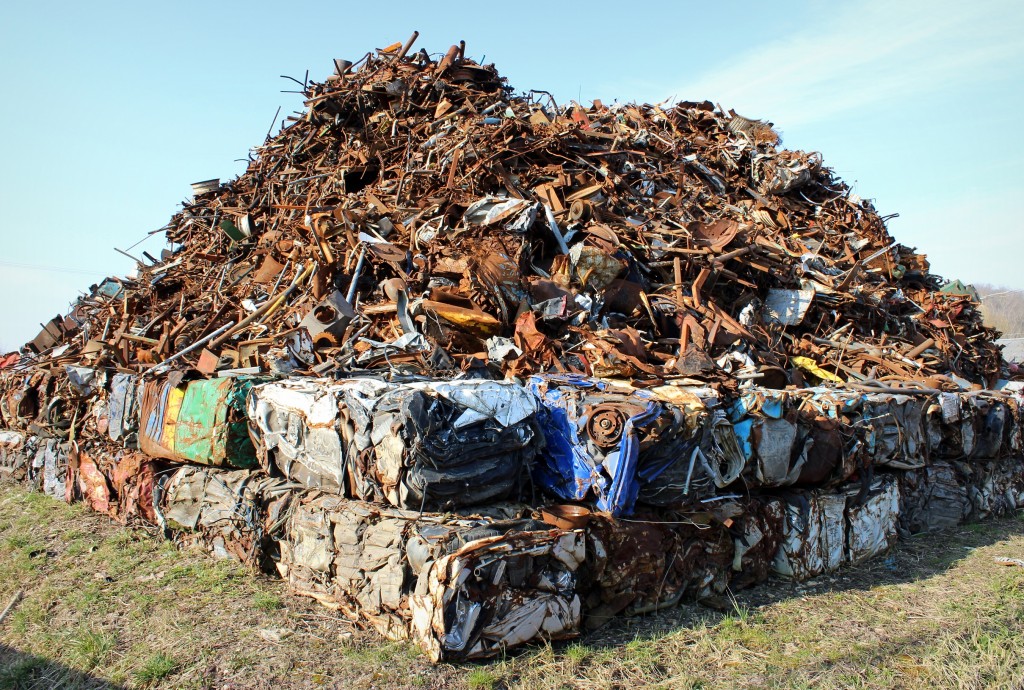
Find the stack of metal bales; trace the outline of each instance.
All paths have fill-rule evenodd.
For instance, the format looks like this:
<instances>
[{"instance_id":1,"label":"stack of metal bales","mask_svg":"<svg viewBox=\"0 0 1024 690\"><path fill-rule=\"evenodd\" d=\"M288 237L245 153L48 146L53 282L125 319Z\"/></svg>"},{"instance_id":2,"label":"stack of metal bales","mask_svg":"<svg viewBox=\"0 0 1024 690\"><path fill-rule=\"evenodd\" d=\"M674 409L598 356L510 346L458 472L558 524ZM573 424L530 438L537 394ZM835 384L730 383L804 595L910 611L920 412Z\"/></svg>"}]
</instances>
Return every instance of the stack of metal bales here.
<instances>
[{"instance_id":1,"label":"stack of metal bales","mask_svg":"<svg viewBox=\"0 0 1024 690\"><path fill-rule=\"evenodd\" d=\"M0 473L66 500L79 500L124 522L142 520L206 545L216 556L236 558L280 574L295 594L310 596L393 639L412 638L436 660L482 658L532 640L569 638L618 616L648 612L757 583L772 575L805 580L890 549L899 534L912 534L1018 510L1024 503L1020 399L1001 394L864 393L833 388L779 389L748 387L736 398L722 399L711 387L666 385L638 389L625 382L563 374L535 375L523 383L482 379L417 380L221 377L217 379L118 375L97 382L84 426L103 440L84 443L26 429L0 432Z\"/></svg>"},{"instance_id":2,"label":"stack of metal bales","mask_svg":"<svg viewBox=\"0 0 1024 690\"><path fill-rule=\"evenodd\" d=\"M307 110L257 149L242 177L194 184L195 197L167 224L168 250L139 264L137 275L97 284L18 354L0 357L0 479L26 483L62 500L81 501L121 522L142 522L281 576L292 589L396 639L413 638L434 660L483 658L530 641L570 638L619 616L645 613L778 577L808 579L886 551L899 537L1024 508L1021 382L1006 383L998 347L970 292L931 274L926 257L894 241L874 208L835 177L816 153L786 151L772 125L703 103L559 105L544 91L515 94L492 66L474 63L460 44L438 60L408 42L336 66L330 79L304 85Z\"/></svg>"}]
</instances>

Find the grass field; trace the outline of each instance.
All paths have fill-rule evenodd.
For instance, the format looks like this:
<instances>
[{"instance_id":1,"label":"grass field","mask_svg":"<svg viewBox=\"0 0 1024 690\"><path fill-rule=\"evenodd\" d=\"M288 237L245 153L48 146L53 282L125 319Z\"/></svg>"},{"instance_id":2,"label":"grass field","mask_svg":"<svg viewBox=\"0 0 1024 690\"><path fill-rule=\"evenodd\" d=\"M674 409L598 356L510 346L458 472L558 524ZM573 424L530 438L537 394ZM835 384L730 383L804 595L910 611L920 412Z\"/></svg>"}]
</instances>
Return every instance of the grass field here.
<instances>
[{"instance_id":1,"label":"grass field","mask_svg":"<svg viewBox=\"0 0 1024 690\"><path fill-rule=\"evenodd\" d=\"M179 550L159 537L117 525L106 518L9 485L0 487L0 611L20 593L24 595L0 625L0 688L97 688L101 687L210 688L698 688L727 687L844 688L1024 688L1024 568L997 566L994 556L1024 557L1024 519L1020 516L905 541L888 557L801 585L776 582L737 594L725 612L689 605L654 616L622 620L573 643L535 647L493 662L458 666L429 664L413 645L389 642L355 628L335 614L287 593L283 584L237 565L213 560L201 551Z\"/></svg>"}]
</instances>

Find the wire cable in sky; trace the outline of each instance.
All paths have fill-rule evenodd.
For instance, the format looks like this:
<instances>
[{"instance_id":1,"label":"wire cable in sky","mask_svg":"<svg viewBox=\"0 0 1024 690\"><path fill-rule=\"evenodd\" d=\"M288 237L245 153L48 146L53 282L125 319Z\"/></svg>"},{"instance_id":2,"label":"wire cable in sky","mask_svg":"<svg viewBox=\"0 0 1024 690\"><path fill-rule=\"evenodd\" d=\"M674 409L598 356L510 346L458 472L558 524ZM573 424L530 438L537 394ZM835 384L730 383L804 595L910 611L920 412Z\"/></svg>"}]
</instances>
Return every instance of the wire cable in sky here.
<instances>
[{"instance_id":1,"label":"wire cable in sky","mask_svg":"<svg viewBox=\"0 0 1024 690\"><path fill-rule=\"evenodd\" d=\"M0 260L0 266L6 266L30 270L55 272L104 277L105 273L101 271L64 267L40 265L10 261Z\"/></svg>"}]
</instances>

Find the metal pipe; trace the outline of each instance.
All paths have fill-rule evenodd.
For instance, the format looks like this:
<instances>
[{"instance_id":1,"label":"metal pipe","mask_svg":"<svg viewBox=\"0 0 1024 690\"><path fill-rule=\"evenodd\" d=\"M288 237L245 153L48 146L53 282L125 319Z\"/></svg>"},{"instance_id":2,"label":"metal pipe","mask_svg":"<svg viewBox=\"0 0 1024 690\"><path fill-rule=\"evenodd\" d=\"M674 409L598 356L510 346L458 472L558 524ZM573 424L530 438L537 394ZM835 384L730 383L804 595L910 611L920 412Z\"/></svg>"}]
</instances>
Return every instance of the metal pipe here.
<instances>
[{"instance_id":1,"label":"metal pipe","mask_svg":"<svg viewBox=\"0 0 1024 690\"><path fill-rule=\"evenodd\" d=\"M349 289L346 295L346 299L349 304L353 304L359 278L364 264L365 256L365 246L361 250Z\"/></svg>"},{"instance_id":2,"label":"metal pipe","mask_svg":"<svg viewBox=\"0 0 1024 690\"><path fill-rule=\"evenodd\" d=\"M315 262L311 262L305 269L301 270L288 288L277 297L269 300L262 306L247 317L243 319L236 324L212 343L211 347L216 347L220 345L236 332L269 311L289 296L298 286L312 271L316 266Z\"/></svg>"},{"instance_id":3,"label":"metal pipe","mask_svg":"<svg viewBox=\"0 0 1024 690\"><path fill-rule=\"evenodd\" d=\"M220 328L160 363L156 364L141 375L144 379L148 375L157 373L162 368L186 354L204 345L221 333L231 328L231 324L226 324Z\"/></svg>"},{"instance_id":4,"label":"metal pipe","mask_svg":"<svg viewBox=\"0 0 1024 690\"><path fill-rule=\"evenodd\" d=\"M549 226L551 232L554 236L558 244L560 249L563 254L569 254L569 248L558 226L551 208L546 204L542 203Z\"/></svg>"}]
</instances>

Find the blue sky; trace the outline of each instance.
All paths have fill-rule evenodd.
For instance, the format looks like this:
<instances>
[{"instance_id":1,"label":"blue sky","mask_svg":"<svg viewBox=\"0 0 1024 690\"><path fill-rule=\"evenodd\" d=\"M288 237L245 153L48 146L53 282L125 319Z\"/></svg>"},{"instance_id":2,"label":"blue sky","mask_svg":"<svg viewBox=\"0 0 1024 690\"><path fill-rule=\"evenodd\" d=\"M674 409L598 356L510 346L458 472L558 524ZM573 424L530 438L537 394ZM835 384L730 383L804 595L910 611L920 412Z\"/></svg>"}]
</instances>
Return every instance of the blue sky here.
<instances>
[{"instance_id":1,"label":"blue sky","mask_svg":"<svg viewBox=\"0 0 1024 690\"><path fill-rule=\"evenodd\" d=\"M13 349L39 332L38 323L66 309L78 290L110 273L126 273L134 264L117 253L163 225L189 193L190 181L240 174L250 147L261 143L279 105L283 116L301 108L300 96L280 92L295 85L279 76L325 78L335 57L352 59L421 31L416 46L438 54L462 38L471 57L493 61L517 89L547 89L561 101L711 100L742 114L774 121L788 147L822 151L826 162L884 214L900 213L889 228L898 240L928 253L936 273L1024 289L1024 227L1017 207L1024 150L1019 121L1024 104L1024 3L1001 0L804 2L512 3L335 2L19 3L6 7L0 29L0 131L5 132L0 177L0 351ZM155 253L162 245L158 235L140 247Z\"/></svg>"}]
</instances>

